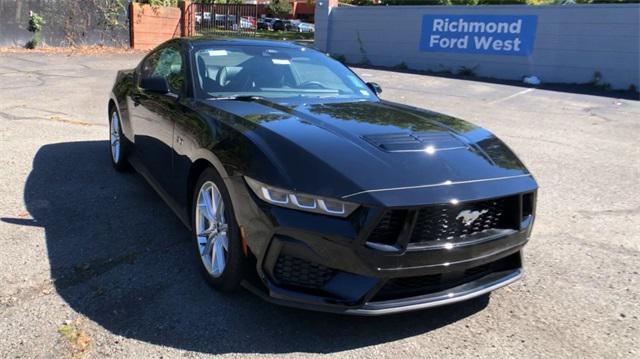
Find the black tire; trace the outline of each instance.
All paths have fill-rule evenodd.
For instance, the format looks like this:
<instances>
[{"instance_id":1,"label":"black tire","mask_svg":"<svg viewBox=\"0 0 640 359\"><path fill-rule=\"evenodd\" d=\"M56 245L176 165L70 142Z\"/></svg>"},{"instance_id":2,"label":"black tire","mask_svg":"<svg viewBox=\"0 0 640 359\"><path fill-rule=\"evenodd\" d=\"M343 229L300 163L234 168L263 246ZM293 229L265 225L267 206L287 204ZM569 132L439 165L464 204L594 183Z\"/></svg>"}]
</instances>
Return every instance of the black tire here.
<instances>
[{"instance_id":1,"label":"black tire","mask_svg":"<svg viewBox=\"0 0 640 359\"><path fill-rule=\"evenodd\" d=\"M240 235L240 229L235 219L233 205L227 189L222 179L216 171L212 168L207 168L200 175L193 190L193 194L191 208L192 240L195 245L196 253L201 270L208 283L216 290L224 292L233 292L239 288L244 276L247 261L244 255ZM206 182L213 182L222 196L224 203L224 216L227 226L228 247L225 267L220 276L216 277L207 271L200 253L200 247L197 236L196 215L196 207L198 204L198 196L202 187Z\"/></svg>"},{"instance_id":2,"label":"black tire","mask_svg":"<svg viewBox=\"0 0 640 359\"><path fill-rule=\"evenodd\" d=\"M129 144L122 131L122 121L119 113L118 113L116 108L111 108L109 115L109 131L110 135L109 152L109 157L111 158L111 162L113 166L117 171L121 172L125 171L129 169L129 164L127 159L129 152ZM113 136L112 132L117 133L119 141L119 151L117 157L114 153L113 148ZM116 131L114 131L113 124L113 118L115 114L117 117L117 121L118 125Z\"/></svg>"}]
</instances>

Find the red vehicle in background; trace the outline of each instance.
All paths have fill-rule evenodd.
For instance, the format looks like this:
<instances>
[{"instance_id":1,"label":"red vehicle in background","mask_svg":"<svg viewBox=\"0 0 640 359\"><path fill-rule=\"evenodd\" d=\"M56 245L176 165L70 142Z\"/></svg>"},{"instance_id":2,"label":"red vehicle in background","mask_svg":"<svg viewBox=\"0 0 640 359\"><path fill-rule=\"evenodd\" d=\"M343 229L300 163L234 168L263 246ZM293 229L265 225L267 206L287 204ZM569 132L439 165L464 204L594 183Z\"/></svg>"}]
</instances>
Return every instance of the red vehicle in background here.
<instances>
[{"instance_id":1,"label":"red vehicle in background","mask_svg":"<svg viewBox=\"0 0 640 359\"><path fill-rule=\"evenodd\" d=\"M243 16L242 19L248 21L251 25L251 27L255 28L257 23L256 20L256 18L251 16Z\"/></svg>"}]
</instances>

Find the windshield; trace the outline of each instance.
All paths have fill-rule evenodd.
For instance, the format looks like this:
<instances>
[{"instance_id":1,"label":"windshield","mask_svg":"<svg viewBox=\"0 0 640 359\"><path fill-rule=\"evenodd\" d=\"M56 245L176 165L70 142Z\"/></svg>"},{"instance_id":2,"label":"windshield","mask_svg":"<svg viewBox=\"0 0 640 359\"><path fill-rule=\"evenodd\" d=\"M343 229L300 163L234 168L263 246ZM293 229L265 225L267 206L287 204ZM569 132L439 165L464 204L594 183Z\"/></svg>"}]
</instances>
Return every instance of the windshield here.
<instances>
[{"instance_id":1,"label":"windshield","mask_svg":"<svg viewBox=\"0 0 640 359\"><path fill-rule=\"evenodd\" d=\"M258 96L266 98L284 98L301 97L355 99L371 99L376 97L361 80L342 64L321 53L305 48L291 48L260 46L225 46L223 47L205 47L194 52L196 69L194 78L198 96L203 98L238 96Z\"/></svg>"}]
</instances>

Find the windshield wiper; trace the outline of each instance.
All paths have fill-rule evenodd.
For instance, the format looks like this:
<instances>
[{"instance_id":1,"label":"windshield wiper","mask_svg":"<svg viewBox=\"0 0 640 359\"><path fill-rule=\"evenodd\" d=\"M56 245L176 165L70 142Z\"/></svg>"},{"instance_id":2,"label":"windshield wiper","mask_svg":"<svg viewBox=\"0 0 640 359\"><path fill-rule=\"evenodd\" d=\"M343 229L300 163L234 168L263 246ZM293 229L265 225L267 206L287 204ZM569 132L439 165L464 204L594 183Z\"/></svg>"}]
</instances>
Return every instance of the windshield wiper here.
<instances>
[{"instance_id":1,"label":"windshield wiper","mask_svg":"<svg viewBox=\"0 0 640 359\"><path fill-rule=\"evenodd\" d=\"M210 100L228 100L247 101L253 101L266 99L262 96L252 95L237 95L233 96L215 96L207 99Z\"/></svg>"}]
</instances>

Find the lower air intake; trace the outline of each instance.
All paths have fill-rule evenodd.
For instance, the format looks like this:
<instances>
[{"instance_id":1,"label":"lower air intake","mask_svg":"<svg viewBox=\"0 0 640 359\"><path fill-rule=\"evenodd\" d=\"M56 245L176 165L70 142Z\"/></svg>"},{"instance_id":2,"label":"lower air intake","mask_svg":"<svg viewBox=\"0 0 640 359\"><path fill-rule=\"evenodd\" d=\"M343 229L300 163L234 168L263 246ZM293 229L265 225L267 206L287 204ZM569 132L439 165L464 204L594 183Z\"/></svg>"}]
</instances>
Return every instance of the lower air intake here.
<instances>
[{"instance_id":1,"label":"lower air intake","mask_svg":"<svg viewBox=\"0 0 640 359\"><path fill-rule=\"evenodd\" d=\"M314 289L320 289L335 275L335 271L327 267L299 258L288 255L281 254L278 258L274 270L274 276L280 285L287 286L300 287Z\"/></svg>"},{"instance_id":2,"label":"lower air intake","mask_svg":"<svg viewBox=\"0 0 640 359\"><path fill-rule=\"evenodd\" d=\"M520 253L516 253L499 260L463 270L445 273L389 279L386 283L374 297L372 301L380 301L404 298L415 296L424 295L447 290L459 285L475 280L495 272L508 271L522 267Z\"/></svg>"}]
</instances>

